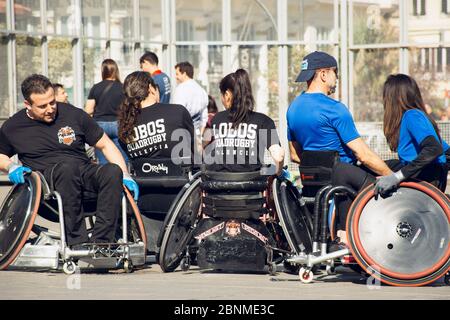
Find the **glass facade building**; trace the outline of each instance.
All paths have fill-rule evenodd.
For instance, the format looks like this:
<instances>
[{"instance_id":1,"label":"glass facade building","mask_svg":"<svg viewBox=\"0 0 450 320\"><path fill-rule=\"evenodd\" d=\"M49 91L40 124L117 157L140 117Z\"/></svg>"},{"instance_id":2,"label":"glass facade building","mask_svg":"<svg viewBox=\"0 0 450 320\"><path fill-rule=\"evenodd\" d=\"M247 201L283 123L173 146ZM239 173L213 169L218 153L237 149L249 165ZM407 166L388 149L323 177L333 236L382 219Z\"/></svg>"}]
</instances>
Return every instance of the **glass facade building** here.
<instances>
[{"instance_id":1,"label":"glass facade building","mask_svg":"<svg viewBox=\"0 0 450 320\"><path fill-rule=\"evenodd\" d=\"M41 73L66 86L70 102L82 108L92 85L100 80L100 64L105 57L118 61L122 78L139 67L139 58L144 51L151 50L159 54L161 68L175 80L173 67L177 62L189 61L195 66L195 78L214 97L219 98L218 83L223 76L241 67L247 69L251 76L258 110L278 120L280 132L285 133L285 114L289 104L305 87L295 83L303 55L315 50L323 50L337 57L339 62L339 86L336 98L347 104L362 128L377 137L380 131L379 123L382 119L382 84L389 74L399 72L410 74L417 80L437 120L447 121L450 116L450 0L177 0L0 0L0 122L14 113L23 106L20 85L24 78L32 73Z\"/></svg>"}]
</instances>

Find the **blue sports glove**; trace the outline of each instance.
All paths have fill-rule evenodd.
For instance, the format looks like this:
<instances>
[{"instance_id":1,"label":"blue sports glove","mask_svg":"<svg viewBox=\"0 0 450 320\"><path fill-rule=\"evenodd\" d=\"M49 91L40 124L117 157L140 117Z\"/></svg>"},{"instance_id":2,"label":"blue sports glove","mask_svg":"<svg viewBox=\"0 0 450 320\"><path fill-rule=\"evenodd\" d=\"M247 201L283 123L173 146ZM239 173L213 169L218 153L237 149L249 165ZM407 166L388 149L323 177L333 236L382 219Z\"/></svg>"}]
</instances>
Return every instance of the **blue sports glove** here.
<instances>
[{"instance_id":1,"label":"blue sports glove","mask_svg":"<svg viewBox=\"0 0 450 320\"><path fill-rule=\"evenodd\" d=\"M130 192L133 193L135 202L136 201L138 201L139 195L139 187L137 183L133 180L129 174L124 174L123 183Z\"/></svg>"},{"instance_id":2,"label":"blue sports glove","mask_svg":"<svg viewBox=\"0 0 450 320\"><path fill-rule=\"evenodd\" d=\"M277 176L281 179L284 179L290 181L291 181L291 176L290 172L286 169L282 169L282 170L279 176Z\"/></svg>"},{"instance_id":3,"label":"blue sports glove","mask_svg":"<svg viewBox=\"0 0 450 320\"><path fill-rule=\"evenodd\" d=\"M32 171L30 168L18 165L19 164L13 164L9 167L8 172L8 177L11 182L15 184L21 184L25 183L24 174L27 173L31 173Z\"/></svg>"},{"instance_id":4,"label":"blue sports glove","mask_svg":"<svg viewBox=\"0 0 450 320\"><path fill-rule=\"evenodd\" d=\"M378 195L385 195L396 188L400 183L401 182L405 179L401 171L399 171L387 176L383 176L377 179L374 192L375 196L378 197Z\"/></svg>"}]
</instances>

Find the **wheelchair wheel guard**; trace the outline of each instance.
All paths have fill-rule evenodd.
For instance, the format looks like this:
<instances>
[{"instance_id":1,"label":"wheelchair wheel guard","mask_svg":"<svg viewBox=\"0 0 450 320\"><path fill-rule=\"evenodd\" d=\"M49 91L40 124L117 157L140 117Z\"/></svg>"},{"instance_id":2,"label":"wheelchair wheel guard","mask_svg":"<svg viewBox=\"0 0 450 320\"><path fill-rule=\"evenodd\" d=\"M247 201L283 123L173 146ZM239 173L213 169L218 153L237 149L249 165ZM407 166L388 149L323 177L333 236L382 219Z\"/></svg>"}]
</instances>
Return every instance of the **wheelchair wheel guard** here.
<instances>
[{"instance_id":1,"label":"wheelchair wheel guard","mask_svg":"<svg viewBox=\"0 0 450 320\"><path fill-rule=\"evenodd\" d=\"M443 193L433 186L425 182L407 182L401 184L399 189L391 196L384 199L379 197L377 201L374 197L374 186L369 186L359 194L353 203L348 215L347 228L350 248L353 255L362 268L369 274L386 284L397 286L419 286L428 284L443 276L450 267L450 201Z\"/></svg>"},{"instance_id":2,"label":"wheelchair wheel guard","mask_svg":"<svg viewBox=\"0 0 450 320\"><path fill-rule=\"evenodd\" d=\"M301 206L299 199L299 195L295 187L289 181L281 181L278 179L274 179L272 186L273 197L280 224L286 237L293 254L299 254L301 251L312 252L312 220L306 206Z\"/></svg>"},{"instance_id":3,"label":"wheelchair wheel guard","mask_svg":"<svg viewBox=\"0 0 450 320\"><path fill-rule=\"evenodd\" d=\"M158 260L161 268L164 272L173 272L179 265L183 257L188 244L192 240L193 230L195 224L197 220L201 204L201 190L200 185L201 179L197 179L187 187L186 185L180 193L179 201L175 201L168 214L161 231L161 242Z\"/></svg>"},{"instance_id":4,"label":"wheelchair wheel guard","mask_svg":"<svg viewBox=\"0 0 450 320\"><path fill-rule=\"evenodd\" d=\"M0 270L6 269L15 259L18 255L28 239L35 221L41 199L42 190L41 181L37 174L33 173L25 178L25 183L20 185L16 185L12 188L2 204L0 215Z\"/></svg>"}]
</instances>

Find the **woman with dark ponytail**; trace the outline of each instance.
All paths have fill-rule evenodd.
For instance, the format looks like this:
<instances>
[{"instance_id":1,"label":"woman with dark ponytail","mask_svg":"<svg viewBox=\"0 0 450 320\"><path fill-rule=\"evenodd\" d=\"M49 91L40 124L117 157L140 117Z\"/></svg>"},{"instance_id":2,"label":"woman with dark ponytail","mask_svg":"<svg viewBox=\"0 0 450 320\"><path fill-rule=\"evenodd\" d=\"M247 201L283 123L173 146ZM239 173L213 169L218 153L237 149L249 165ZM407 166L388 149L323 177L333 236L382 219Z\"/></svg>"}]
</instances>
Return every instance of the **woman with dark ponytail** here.
<instances>
[{"instance_id":1,"label":"woman with dark ponytail","mask_svg":"<svg viewBox=\"0 0 450 320\"><path fill-rule=\"evenodd\" d=\"M189 149L193 150L194 136L194 130L192 121L189 113L183 106L170 104L163 104L159 103L159 91L157 86L151 76L146 72L137 71L131 74L125 79L124 86L125 99L120 108L119 115L119 137L121 145L128 155L130 159L142 158L171 158L172 154L172 150L180 141L172 141L172 133L177 129L184 129L185 134L189 136L185 139L190 143Z\"/></svg>"},{"instance_id":2,"label":"woman with dark ponytail","mask_svg":"<svg viewBox=\"0 0 450 320\"><path fill-rule=\"evenodd\" d=\"M245 70L240 69L223 78L220 83L221 99L226 110L217 114L212 121L212 143L206 149L206 155L210 152L212 157L205 156L205 161L213 171L238 172L255 171L259 170L264 162L264 151L268 150L276 165L278 173L281 172L284 161L284 149L281 147L275 125L272 119L265 115L254 111L255 105L251 84L248 74Z\"/></svg>"}]
</instances>

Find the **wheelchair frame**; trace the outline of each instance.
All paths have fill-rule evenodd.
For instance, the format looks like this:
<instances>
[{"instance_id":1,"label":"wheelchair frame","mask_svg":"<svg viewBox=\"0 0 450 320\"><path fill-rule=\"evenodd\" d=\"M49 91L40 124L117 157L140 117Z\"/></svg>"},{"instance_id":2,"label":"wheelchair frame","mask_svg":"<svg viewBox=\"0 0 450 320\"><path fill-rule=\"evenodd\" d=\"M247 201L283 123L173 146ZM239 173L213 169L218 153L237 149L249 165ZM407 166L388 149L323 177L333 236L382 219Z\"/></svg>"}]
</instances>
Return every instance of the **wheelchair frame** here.
<instances>
[{"instance_id":1,"label":"wheelchair frame","mask_svg":"<svg viewBox=\"0 0 450 320\"><path fill-rule=\"evenodd\" d=\"M36 244L26 243L15 257L11 257L12 262L9 266L5 264L4 268L24 270L44 269L57 270L63 262L62 270L69 275L74 273L79 269L113 269L121 267L127 272L133 272L134 265L140 266L145 264L146 240L146 234L137 207L132 200L130 193L125 189L125 194L122 198L122 239L119 243L97 244L87 244L88 250L71 250L67 244L66 239L62 199L59 193L50 189L41 173L34 172L25 180L34 179L37 183L37 189L42 190L38 194L41 199L36 199L37 207L32 211L33 216L29 229L24 235L26 239L21 241L27 241L32 230L37 236ZM59 233L50 233L48 229L36 225L35 221L40 205L44 206L59 219ZM141 239L136 242L128 242L127 198L130 202L135 216ZM57 200L57 210L48 203L52 200ZM14 186L5 200L6 201L14 191Z\"/></svg>"}]
</instances>

